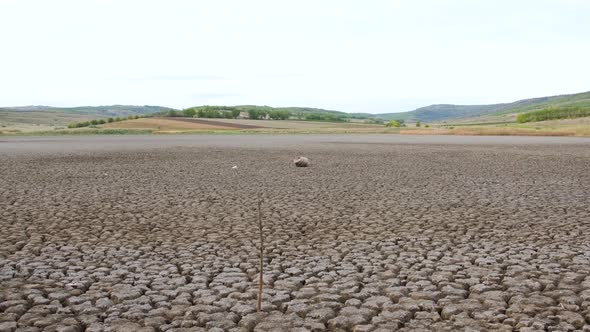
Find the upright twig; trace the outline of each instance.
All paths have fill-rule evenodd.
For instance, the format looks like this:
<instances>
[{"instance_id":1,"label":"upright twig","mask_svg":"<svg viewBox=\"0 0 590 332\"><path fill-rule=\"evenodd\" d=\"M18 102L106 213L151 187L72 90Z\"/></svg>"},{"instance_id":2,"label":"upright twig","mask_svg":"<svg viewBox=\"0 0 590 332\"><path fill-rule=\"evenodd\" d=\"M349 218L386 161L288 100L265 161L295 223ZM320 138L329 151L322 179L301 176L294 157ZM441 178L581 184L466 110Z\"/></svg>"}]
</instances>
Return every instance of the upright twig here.
<instances>
[{"instance_id":1,"label":"upright twig","mask_svg":"<svg viewBox=\"0 0 590 332\"><path fill-rule=\"evenodd\" d=\"M257 312L261 311L262 300L263 282L263 256L264 244L262 219L261 208L261 195L258 195L258 222L260 237L260 257L259 286L258 293Z\"/></svg>"}]
</instances>

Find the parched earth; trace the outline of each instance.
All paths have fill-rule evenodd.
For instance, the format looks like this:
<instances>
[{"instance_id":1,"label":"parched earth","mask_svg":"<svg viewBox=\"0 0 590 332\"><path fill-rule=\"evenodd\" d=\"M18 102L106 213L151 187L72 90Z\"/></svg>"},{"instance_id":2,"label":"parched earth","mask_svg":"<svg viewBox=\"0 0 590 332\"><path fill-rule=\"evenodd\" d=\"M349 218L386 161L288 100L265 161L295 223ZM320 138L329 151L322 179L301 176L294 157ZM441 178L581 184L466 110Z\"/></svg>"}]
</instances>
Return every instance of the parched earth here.
<instances>
[{"instance_id":1,"label":"parched earth","mask_svg":"<svg viewBox=\"0 0 590 332\"><path fill-rule=\"evenodd\" d=\"M226 136L139 137L0 140L0 331L418 331L590 331L590 141L521 138L493 140L481 138L377 138L357 135L337 139L303 136ZM265 241L263 313L255 313L258 266L257 196L261 193ZM314 164L309 168L294 168L290 159L304 153Z\"/></svg>"}]
</instances>

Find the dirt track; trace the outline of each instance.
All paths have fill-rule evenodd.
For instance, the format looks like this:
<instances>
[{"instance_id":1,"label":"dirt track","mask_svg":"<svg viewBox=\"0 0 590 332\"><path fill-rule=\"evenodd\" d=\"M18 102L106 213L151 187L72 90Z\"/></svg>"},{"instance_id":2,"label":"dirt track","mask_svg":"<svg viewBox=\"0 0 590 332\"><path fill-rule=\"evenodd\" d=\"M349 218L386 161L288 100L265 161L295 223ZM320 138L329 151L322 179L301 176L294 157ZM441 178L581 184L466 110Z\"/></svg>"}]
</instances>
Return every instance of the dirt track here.
<instances>
[{"instance_id":1,"label":"dirt track","mask_svg":"<svg viewBox=\"0 0 590 332\"><path fill-rule=\"evenodd\" d=\"M479 137L319 136L218 136L30 138L0 140L0 331L135 331L325 331L459 330L548 331L590 330L590 142L584 139ZM255 314L257 261L256 194L264 192L263 210L266 239L264 315ZM300 153L312 158L312 168L293 168L289 161Z\"/></svg>"}]
</instances>

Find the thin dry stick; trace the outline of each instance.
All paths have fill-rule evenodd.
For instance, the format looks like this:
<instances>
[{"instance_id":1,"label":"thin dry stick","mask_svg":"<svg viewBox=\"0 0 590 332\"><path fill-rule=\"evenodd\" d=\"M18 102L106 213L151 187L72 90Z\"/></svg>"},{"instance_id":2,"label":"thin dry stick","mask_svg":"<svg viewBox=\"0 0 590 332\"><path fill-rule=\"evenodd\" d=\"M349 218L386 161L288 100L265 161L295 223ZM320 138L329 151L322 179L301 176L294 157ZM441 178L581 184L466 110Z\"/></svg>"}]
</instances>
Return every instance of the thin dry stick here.
<instances>
[{"instance_id":1,"label":"thin dry stick","mask_svg":"<svg viewBox=\"0 0 590 332\"><path fill-rule=\"evenodd\" d=\"M263 282L263 249L264 251L263 242L263 231L261 211L261 198L259 194L258 199L258 219L260 238L260 263L259 282L258 297L257 308L257 312L261 311L262 300Z\"/></svg>"}]
</instances>

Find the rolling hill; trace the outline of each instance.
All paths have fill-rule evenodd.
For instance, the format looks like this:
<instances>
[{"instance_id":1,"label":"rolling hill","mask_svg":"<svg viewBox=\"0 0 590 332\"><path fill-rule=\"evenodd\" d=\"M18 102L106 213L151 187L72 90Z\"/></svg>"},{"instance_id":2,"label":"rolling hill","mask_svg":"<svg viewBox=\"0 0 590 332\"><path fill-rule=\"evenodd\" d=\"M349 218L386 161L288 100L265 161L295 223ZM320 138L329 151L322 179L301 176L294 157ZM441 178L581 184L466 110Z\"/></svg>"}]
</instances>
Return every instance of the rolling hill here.
<instances>
[{"instance_id":1,"label":"rolling hill","mask_svg":"<svg viewBox=\"0 0 590 332\"><path fill-rule=\"evenodd\" d=\"M521 100L510 103L493 104L485 105L465 105L437 104L419 108L409 112L379 114L378 117L388 120L393 119L398 119L408 121L414 121L419 120L425 122L432 122L486 116L498 116L508 114L525 112L544 109L552 107L577 106L590 107L590 91L576 94L563 95L535 98Z\"/></svg>"},{"instance_id":2,"label":"rolling hill","mask_svg":"<svg viewBox=\"0 0 590 332\"><path fill-rule=\"evenodd\" d=\"M402 120L410 122L419 120L423 122L448 122L469 124L484 123L501 123L516 122L517 114L526 112L551 109L581 109L585 112L590 106L590 91L576 94L554 96L526 99L508 103L481 105L465 105L437 104L419 108L409 112L379 114L361 113L349 113L319 108L303 107L276 107L253 105L221 106L198 106L189 108L194 110L204 109L228 111L235 110L246 112L250 110L269 111L288 111L291 115L291 119L319 121L348 121L354 119L369 119L369 122L380 119L387 120ZM39 106L0 107L0 130L31 131L59 129L74 123L79 123L94 120L120 117L125 118L129 116L162 115L170 113L182 114L181 110L159 106L110 105L104 106L61 107Z\"/></svg>"},{"instance_id":3,"label":"rolling hill","mask_svg":"<svg viewBox=\"0 0 590 332\"><path fill-rule=\"evenodd\" d=\"M39 112L62 113L83 115L93 117L111 117L135 115L145 115L170 110L171 108L156 106L113 105L107 106L91 106L69 107L34 106L4 107L0 107L0 112Z\"/></svg>"},{"instance_id":4,"label":"rolling hill","mask_svg":"<svg viewBox=\"0 0 590 332\"><path fill-rule=\"evenodd\" d=\"M27 131L50 130L58 128L62 128L72 123L88 121L95 119L105 119L111 117L127 117L133 115L147 115L171 109L166 107L154 106L140 106L118 105L112 105L110 106L92 106L70 107L33 106L11 107L0 107L0 130L14 129L21 131Z\"/></svg>"}]
</instances>

